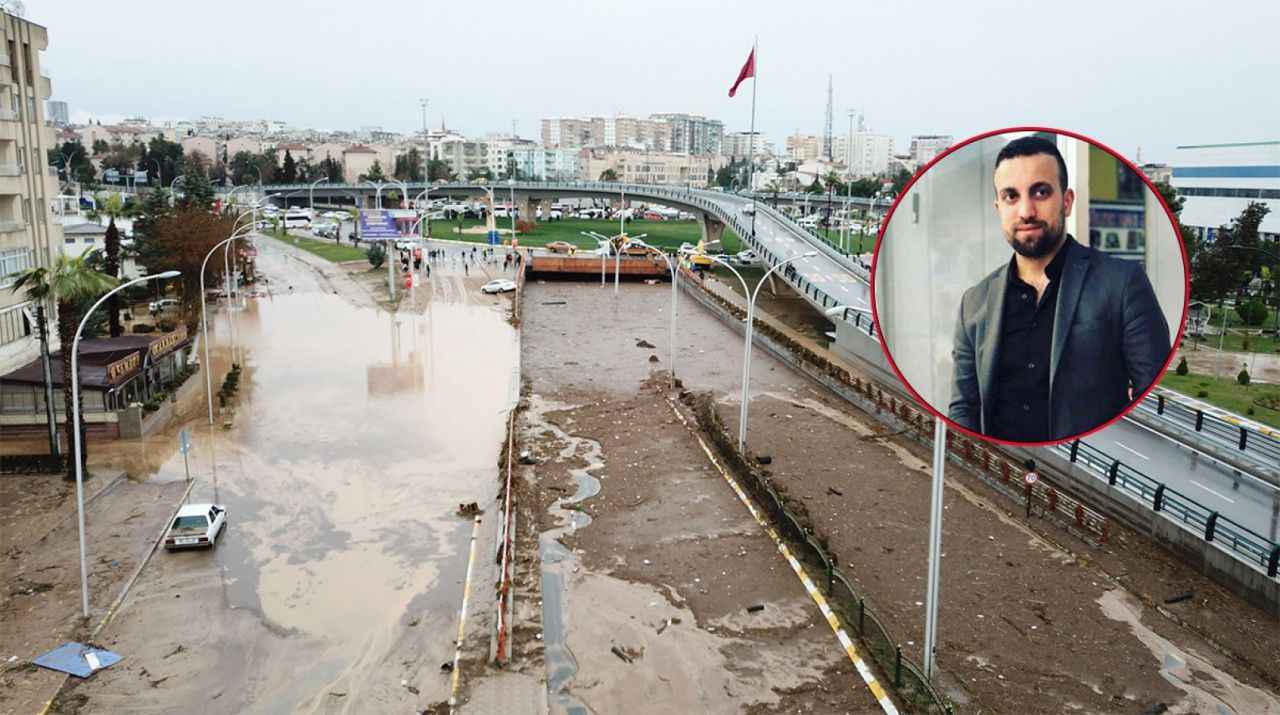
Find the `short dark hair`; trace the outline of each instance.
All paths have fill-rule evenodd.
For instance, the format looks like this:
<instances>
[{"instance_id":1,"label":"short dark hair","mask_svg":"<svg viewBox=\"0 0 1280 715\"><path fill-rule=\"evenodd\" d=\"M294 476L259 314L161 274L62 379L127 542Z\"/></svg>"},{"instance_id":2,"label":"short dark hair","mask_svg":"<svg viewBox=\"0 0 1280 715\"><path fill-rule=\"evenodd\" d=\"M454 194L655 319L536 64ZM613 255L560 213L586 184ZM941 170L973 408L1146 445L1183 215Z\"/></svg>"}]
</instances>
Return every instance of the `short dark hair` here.
<instances>
[{"instance_id":1,"label":"short dark hair","mask_svg":"<svg viewBox=\"0 0 1280 715\"><path fill-rule=\"evenodd\" d=\"M1060 186L1060 190L1065 192L1068 186L1068 175L1065 161L1055 143L1043 137L1033 135L1018 138L1010 142L998 153L995 164L996 169L1003 161L1019 157L1039 155L1050 155L1057 161Z\"/></svg>"}]
</instances>

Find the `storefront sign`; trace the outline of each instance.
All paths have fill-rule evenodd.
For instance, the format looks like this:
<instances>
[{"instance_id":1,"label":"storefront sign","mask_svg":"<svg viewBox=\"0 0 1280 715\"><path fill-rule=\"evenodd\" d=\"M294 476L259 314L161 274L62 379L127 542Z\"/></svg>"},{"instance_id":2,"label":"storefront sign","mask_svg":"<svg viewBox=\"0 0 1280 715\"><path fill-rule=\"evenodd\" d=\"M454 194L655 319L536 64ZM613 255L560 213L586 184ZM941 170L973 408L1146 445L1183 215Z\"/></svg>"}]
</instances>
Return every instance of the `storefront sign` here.
<instances>
[{"instance_id":1,"label":"storefront sign","mask_svg":"<svg viewBox=\"0 0 1280 715\"><path fill-rule=\"evenodd\" d=\"M106 370L106 375L108 384L115 384L138 369L141 358L141 353L135 352L123 358L107 365Z\"/></svg>"},{"instance_id":2,"label":"storefront sign","mask_svg":"<svg viewBox=\"0 0 1280 715\"><path fill-rule=\"evenodd\" d=\"M180 325L176 331L162 336L150 344L149 349L149 355L152 361L171 351L178 345L187 339L187 331L185 325Z\"/></svg>"}]
</instances>

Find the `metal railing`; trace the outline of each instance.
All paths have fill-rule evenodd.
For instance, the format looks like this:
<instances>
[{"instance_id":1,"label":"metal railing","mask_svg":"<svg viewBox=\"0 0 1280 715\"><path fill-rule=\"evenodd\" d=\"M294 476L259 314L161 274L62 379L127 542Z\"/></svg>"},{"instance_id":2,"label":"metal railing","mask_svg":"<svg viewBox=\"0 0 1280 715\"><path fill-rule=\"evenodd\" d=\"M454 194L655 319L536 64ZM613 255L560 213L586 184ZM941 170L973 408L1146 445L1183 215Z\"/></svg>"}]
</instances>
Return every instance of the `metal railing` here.
<instances>
[{"instance_id":1,"label":"metal railing","mask_svg":"<svg viewBox=\"0 0 1280 715\"><path fill-rule=\"evenodd\" d=\"M1147 415L1165 420L1178 427L1201 434L1219 447L1242 453L1262 465L1275 469L1280 468L1280 435L1272 431L1253 428L1241 421L1232 421L1182 402L1165 391L1158 389L1147 396L1139 406Z\"/></svg>"},{"instance_id":2,"label":"metal railing","mask_svg":"<svg viewBox=\"0 0 1280 715\"><path fill-rule=\"evenodd\" d=\"M1280 544L1205 506L1176 490L1111 457L1095 447L1076 440L1049 448L1071 461L1083 467L1082 471L1120 490L1147 507L1223 549L1239 560L1261 569L1271 578L1277 578L1280 567Z\"/></svg>"},{"instance_id":3,"label":"metal railing","mask_svg":"<svg viewBox=\"0 0 1280 715\"><path fill-rule=\"evenodd\" d=\"M751 460L739 451L720 418L712 401L708 399L700 402L695 410L697 420L750 497L767 515L769 522L777 527L780 534L795 547L795 554L799 560L822 575L821 586L828 599L828 604L846 628L855 633L872 659L888 677L898 697L910 712L953 713L950 702L934 688L919 666L903 654L901 643L878 615L866 596L841 570L836 559L820 541L812 525L807 525L788 508L787 499L774 488L768 476L752 464Z\"/></svg>"}]
</instances>

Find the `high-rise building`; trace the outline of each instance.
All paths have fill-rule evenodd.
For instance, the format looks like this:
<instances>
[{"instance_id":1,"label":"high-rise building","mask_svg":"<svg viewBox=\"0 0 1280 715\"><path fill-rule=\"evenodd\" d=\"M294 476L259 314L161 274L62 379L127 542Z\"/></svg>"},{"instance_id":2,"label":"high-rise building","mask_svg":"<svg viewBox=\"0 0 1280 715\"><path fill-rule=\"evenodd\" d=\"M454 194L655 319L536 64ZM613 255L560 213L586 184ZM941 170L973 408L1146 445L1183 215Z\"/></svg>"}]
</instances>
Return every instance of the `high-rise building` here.
<instances>
[{"instance_id":1,"label":"high-rise building","mask_svg":"<svg viewBox=\"0 0 1280 715\"><path fill-rule=\"evenodd\" d=\"M793 161L800 163L817 160L821 156L822 150L822 138L815 135L803 135L798 132L786 138L785 147L787 156Z\"/></svg>"},{"instance_id":2,"label":"high-rise building","mask_svg":"<svg viewBox=\"0 0 1280 715\"><path fill-rule=\"evenodd\" d=\"M541 132L543 145L550 148L578 149L592 145L592 120L579 118L563 117L542 120Z\"/></svg>"},{"instance_id":3,"label":"high-rise building","mask_svg":"<svg viewBox=\"0 0 1280 715\"><path fill-rule=\"evenodd\" d=\"M745 159L752 150L758 158L769 153L771 145L764 136L762 132L731 132L724 135L722 142L721 153L728 158L735 160Z\"/></svg>"},{"instance_id":4,"label":"high-rise building","mask_svg":"<svg viewBox=\"0 0 1280 715\"><path fill-rule=\"evenodd\" d=\"M855 177L870 177L888 173L893 150L893 138L888 135L865 132L855 132L850 152L847 147L844 158L849 172ZM844 144L848 144L847 139Z\"/></svg>"},{"instance_id":5,"label":"high-rise building","mask_svg":"<svg viewBox=\"0 0 1280 715\"><path fill-rule=\"evenodd\" d=\"M64 127L69 124L69 111L67 103L64 101L51 100L47 102L47 114L48 120L56 126Z\"/></svg>"},{"instance_id":6,"label":"high-rise building","mask_svg":"<svg viewBox=\"0 0 1280 715\"><path fill-rule=\"evenodd\" d=\"M698 115L679 113L658 113L650 115L650 119L666 121L670 126L670 143L667 150L676 153L701 154L722 154L722 142L724 134L723 122Z\"/></svg>"},{"instance_id":7,"label":"high-rise building","mask_svg":"<svg viewBox=\"0 0 1280 715\"><path fill-rule=\"evenodd\" d=\"M909 152L917 167L922 168L953 144L955 139L950 135L914 135L911 139Z\"/></svg>"},{"instance_id":8,"label":"high-rise building","mask_svg":"<svg viewBox=\"0 0 1280 715\"><path fill-rule=\"evenodd\" d=\"M63 231L51 210L59 191L56 170L46 164L47 151L55 146L54 129L45 123L43 114L45 102L51 94L51 80L40 71L40 53L48 47L47 29L11 14L0 12L6 42L0 61L0 80L10 89L0 94L0 376L37 358L39 348L33 325L26 318L24 308L34 311L36 306L23 293L10 290L18 272L34 267L49 266L62 249ZM44 308L52 323L55 307L51 300Z\"/></svg>"}]
</instances>

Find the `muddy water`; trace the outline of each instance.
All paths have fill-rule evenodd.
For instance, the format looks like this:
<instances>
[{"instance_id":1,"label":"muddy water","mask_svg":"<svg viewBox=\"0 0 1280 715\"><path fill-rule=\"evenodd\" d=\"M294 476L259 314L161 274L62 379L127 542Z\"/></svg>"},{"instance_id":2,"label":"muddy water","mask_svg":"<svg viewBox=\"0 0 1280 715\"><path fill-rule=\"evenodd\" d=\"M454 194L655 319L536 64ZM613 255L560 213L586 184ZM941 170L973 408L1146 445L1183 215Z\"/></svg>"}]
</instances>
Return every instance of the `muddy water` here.
<instances>
[{"instance_id":1,"label":"muddy water","mask_svg":"<svg viewBox=\"0 0 1280 715\"><path fill-rule=\"evenodd\" d=\"M568 691L578 668L577 661L566 643L567 626L565 598L568 592L567 581L570 574L579 571L579 559L558 540L588 525L593 521L587 513L569 508L600 493L601 482L590 473L605 468L601 445L595 440L570 435L546 419L545 415L551 411L571 409L568 405L558 404L534 394L530 399L526 418L535 430L551 432L556 440L566 444L557 457L561 460L578 458L585 461L587 466L568 470L576 486L573 494L555 500L549 509L558 526L539 535L539 550L541 565L544 652L547 670L547 689L558 712L587 713L588 708Z\"/></svg>"},{"instance_id":2,"label":"muddy water","mask_svg":"<svg viewBox=\"0 0 1280 715\"><path fill-rule=\"evenodd\" d=\"M1211 661L1189 649L1181 648L1157 634L1142 622L1142 606L1123 590L1114 589L1103 594L1097 601L1102 611L1108 618L1127 624L1131 632L1149 649L1162 677L1185 694L1183 700L1170 706L1169 713L1221 713L1280 714L1280 697L1245 684L1213 665Z\"/></svg>"},{"instance_id":3,"label":"muddy water","mask_svg":"<svg viewBox=\"0 0 1280 715\"><path fill-rule=\"evenodd\" d=\"M185 602L164 601L144 619L121 619L121 642L134 654L155 642L191 642L209 628L217 645L164 663L189 670L186 681L167 694L149 693L159 705L205 704L209 692L223 692L219 708L270 711L372 711L447 699L447 680L437 669L448 656L462 590L471 522L455 515L459 503L475 501L490 511L497 486L494 470L503 436L515 348L504 312L487 302L427 301L428 289L418 296L423 310L394 313L334 293L333 284L268 240L260 242L259 269L271 276L271 295L251 301L237 315L237 339L244 356L240 393L230 429L210 429L196 420L192 469L198 478L192 500L217 500L227 504L231 525L215 551L207 554L161 554L161 563L137 586L140 602L180 587ZM171 432L115 455L145 475L167 480L183 472ZM187 609L198 606L216 625L187 628ZM215 379L225 373L227 357L223 339L216 337ZM206 568L208 580L193 594L192 574Z\"/></svg>"}]
</instances>

